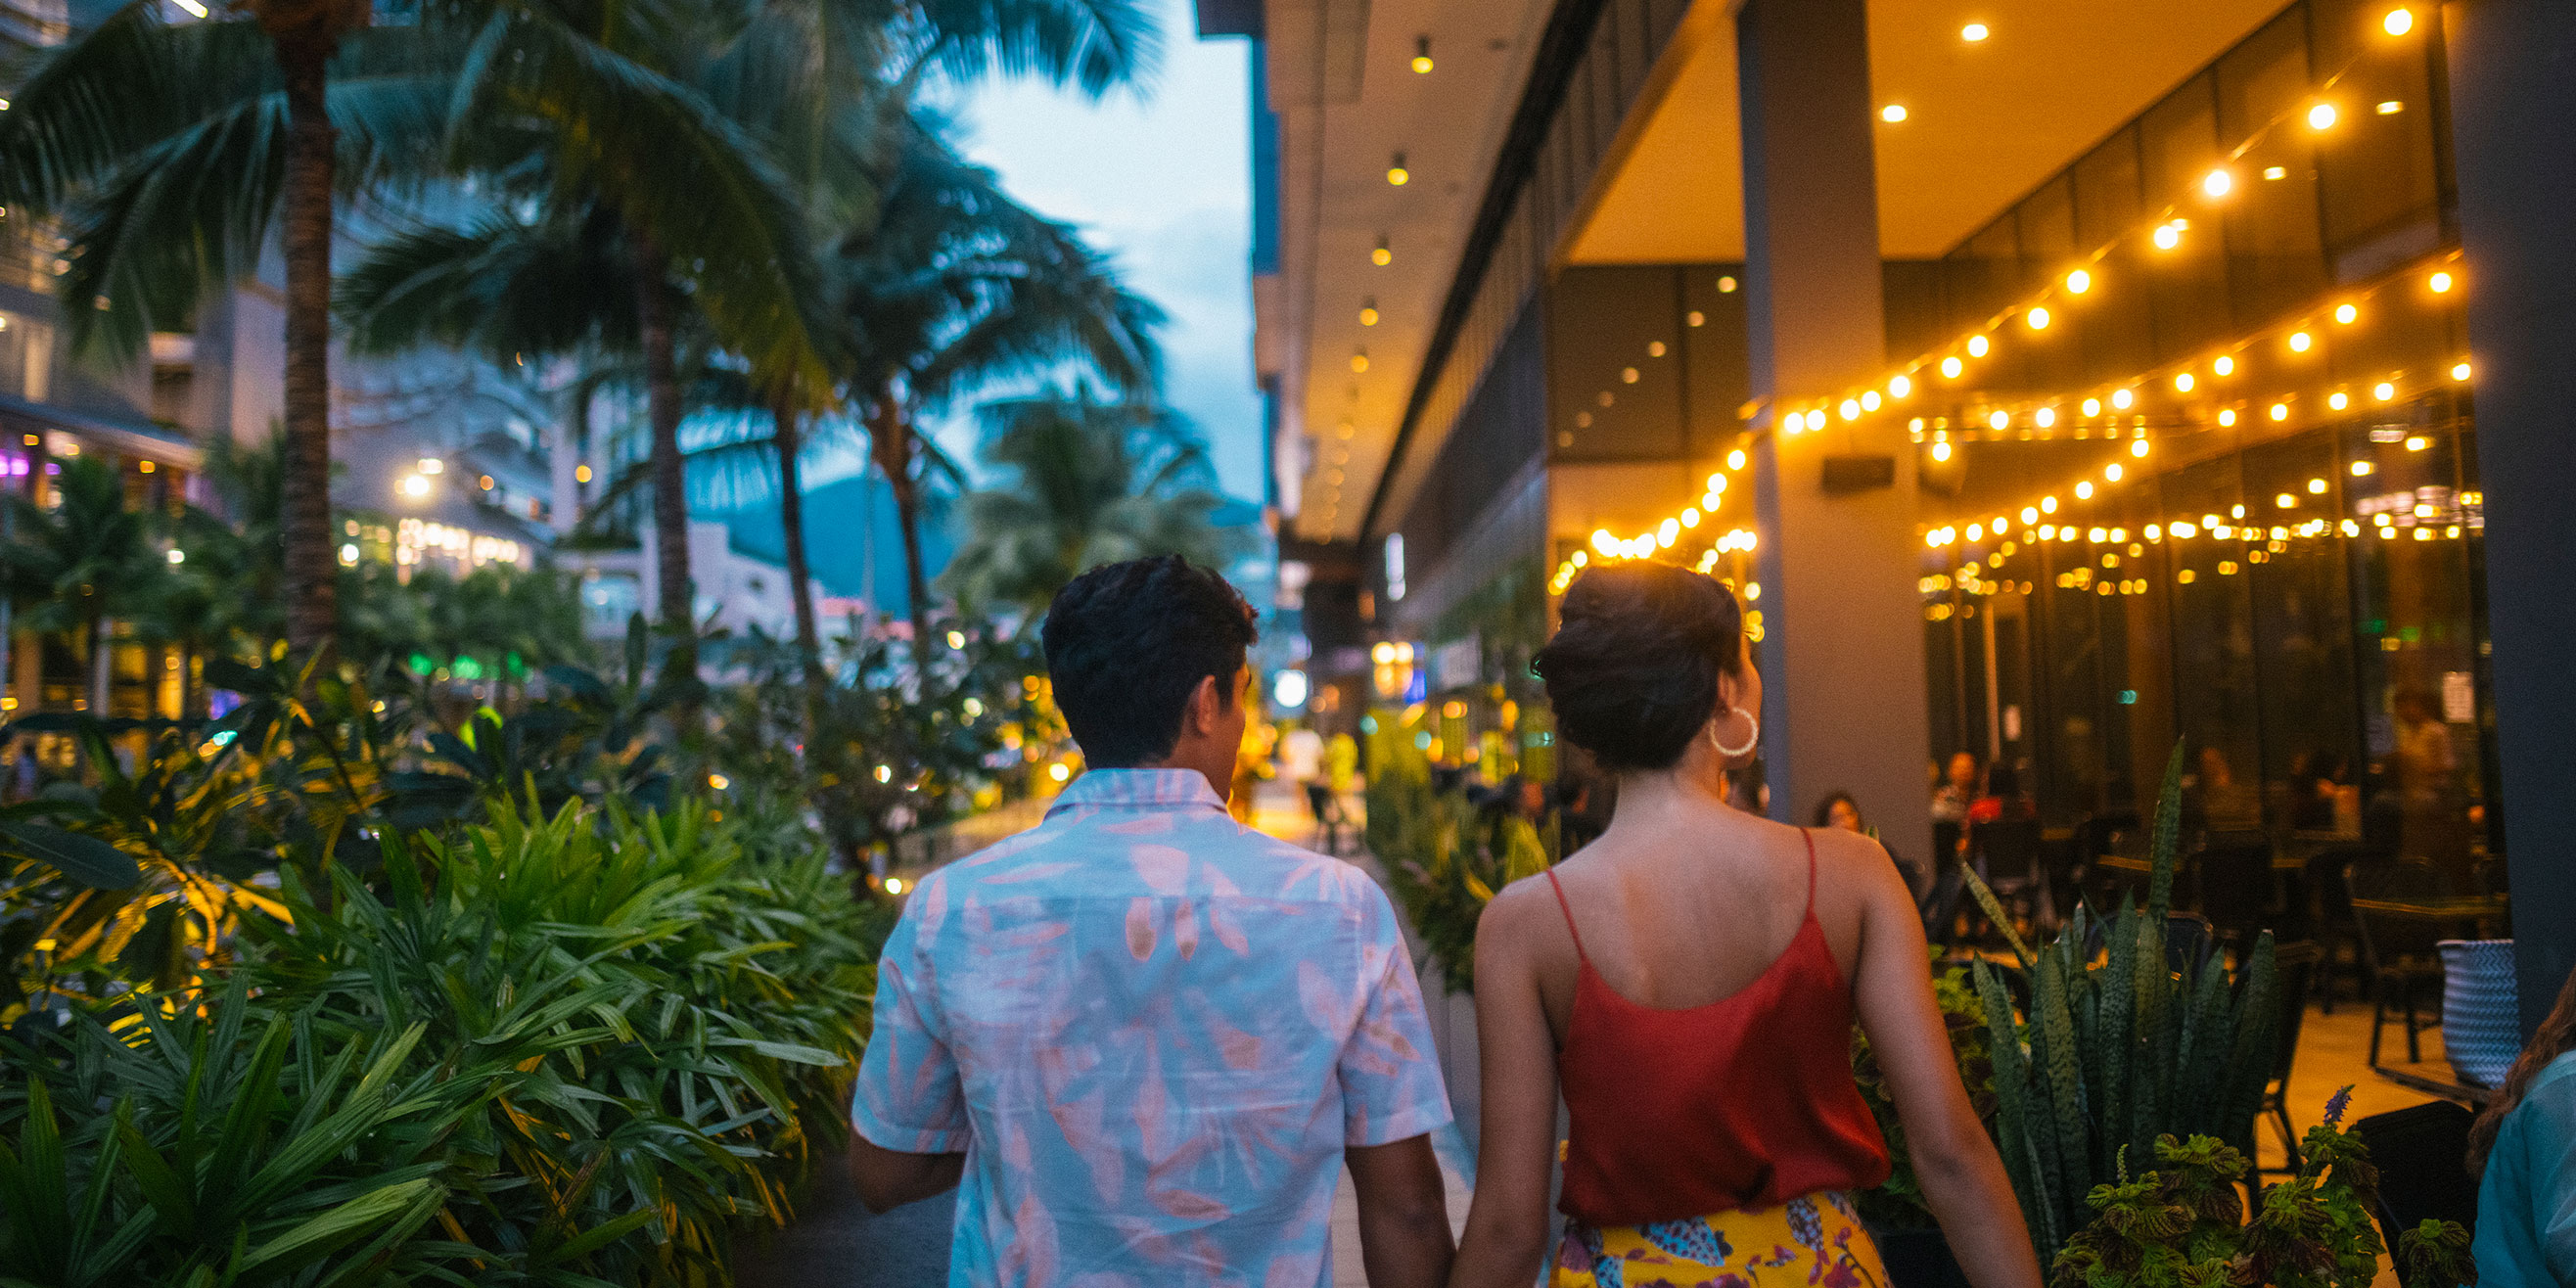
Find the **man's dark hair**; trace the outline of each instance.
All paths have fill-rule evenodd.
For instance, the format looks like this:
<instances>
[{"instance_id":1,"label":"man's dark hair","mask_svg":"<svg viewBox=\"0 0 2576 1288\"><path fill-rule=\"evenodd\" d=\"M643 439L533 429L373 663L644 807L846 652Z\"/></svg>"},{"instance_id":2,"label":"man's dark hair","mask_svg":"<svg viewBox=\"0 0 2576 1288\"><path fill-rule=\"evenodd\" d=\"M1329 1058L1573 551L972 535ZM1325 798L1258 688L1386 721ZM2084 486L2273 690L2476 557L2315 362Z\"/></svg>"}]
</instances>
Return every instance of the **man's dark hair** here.
<instances>
[{"instance_id":1,"label":"man's dark hair","mask_svg":"<svg viewBox=\"0 0 2576 1288\"><path fill-rule=\"evenodd\" d=\"M1176 745L1189 697L1201 680L1212 676L1227 703L1238 699L1233 686L1256 635L1254 610L1221 575L1177 556L1165 555L1105 565L1080 575L1055 596L1041 628L1041 641L1053 683L1054 699L1088 762L1096 768L1130 767L1166 758Z\"/></svg>"}]
</instances>

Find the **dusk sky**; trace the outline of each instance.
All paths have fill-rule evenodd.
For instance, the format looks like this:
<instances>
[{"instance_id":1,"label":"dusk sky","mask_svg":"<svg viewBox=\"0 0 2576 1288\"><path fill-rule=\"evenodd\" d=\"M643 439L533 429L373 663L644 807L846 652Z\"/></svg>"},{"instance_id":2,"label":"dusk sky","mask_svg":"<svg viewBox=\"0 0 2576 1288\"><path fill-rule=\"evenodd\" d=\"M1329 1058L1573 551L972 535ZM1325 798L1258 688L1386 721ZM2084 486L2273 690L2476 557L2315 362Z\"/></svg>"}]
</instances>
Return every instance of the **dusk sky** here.
<instances>
[{"instance_id":1,"label":"dusk sky","mask_svg":"<svg viewBox=\"0 0 2576 1288\"><path fill-rule=\"evenodd\" d=\"M1030 84L1003 84L974 91L957 111L969 155L999 172L1014 195L1037 211L1082 227L1096 245L1115 253L1133 286L1166 309L1167 398L1209 438L1225 491L1257 502L1262 495L1260 409L1250 359L1248 44L1240 39L1198 40L1189 0L1162 0L1165 38L1161 68L1142 96L1121 90L1098 102ZM972 432L953 429L946 437L961 454L972 453Z\"/></svg>"}]
</instances>

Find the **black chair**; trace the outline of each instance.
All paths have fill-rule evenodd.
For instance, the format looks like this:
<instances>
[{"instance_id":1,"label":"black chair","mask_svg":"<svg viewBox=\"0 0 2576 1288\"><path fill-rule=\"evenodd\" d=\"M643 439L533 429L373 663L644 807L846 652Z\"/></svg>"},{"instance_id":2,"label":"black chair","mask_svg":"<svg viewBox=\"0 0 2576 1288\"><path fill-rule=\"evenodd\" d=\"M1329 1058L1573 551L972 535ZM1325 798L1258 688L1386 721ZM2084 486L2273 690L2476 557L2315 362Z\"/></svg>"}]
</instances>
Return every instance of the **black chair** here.
<instances>
[{"instance_id":1,"label":"black chair","mask_svg":"<svg viewBox=\"0 0 2576 1288\"><path fill-rule=\"evenodd\" d=\"M2350 889L2342 875L2347 865L2375 857L2370 851L2357 847L2344 846L2326 849L2309 858L2305 866L2306 885L2311 895L2310 936L2323 952L2315 981L2322 1014L2331 1015L2339 992L2338 976L2349 968L2361 995L2369 992L2368 974L2350 902ZM2345 948L2350 947L2348 967Z\"/></svg>"},{"instance_id":2,"label":"black chair","mask_svg":"<svg viewBox=\"0 0 2576 1288\"><path fill-rule=\"evenodd\" d=\"M2037 927L2049 911L2040 866L2042 828L2036 818L1976 824L1970 833L1972 846L1982 863L1987 883L2015 920Z\"/></svg>"},{"instance_id":3,"label":"black chair","mask_svg":"<svg viewBox=\"0 0 2576 1288\"><path fill-rule=\"evenodd\" d=\"M2373 1019L2367 1059L2375 1069L2380 1063L2381 1032L2393 1002L2404 1015L2409 1063L2420 1062L2420 1030L2437 1025L2443 970L2437 949L2446 927L2435 921L2370 912L2355 906L2355 925L2367 974L2372 981ZM2347 864L2343 881L2351 901L2382 900L2448 896L2448 882L2437 868L2421 861L2376 857ZM2418 998L2429 986L2437 1018L2427 1022L2419 1018Z\"/></svg>"},{"instance_id":4,"label":"black chair","mask_svg":"<svg viewBox=\"0 0 2576 1288\"><path fill-rule=\"evenodd\" d=\"M2438 1100L2360 1119L2353 1126L2381 1174L2376 1217L2388 1248L2395 1249L2401 1232L2414 1229L2426 1218L2453 1220L2474 1232L2479 1184L2466 1171L2467 1138L2474 1116L2470 1110L2452 1101Z\"/></svg>"},{"instance_id":5,"label":"black chair","mask_svg":"<svg viewBox=\"0 0 2576 1288\"><path fill-rule=\"evenodd\" d=\"M2242 959L2260 933L2277 923L2278 886L2272 867L2273 848L2270 836L2258 831L2211 832L2190 863L2198 879L2199 906L2210 919L2221 939Z\"/></svg>"},{"instance_id":6,"label":"black chair","mask_svg":"<svg viewBox=\"0 0 2576 1288\"><path fill-rule=\"evenodd\" d=\"M2278 1018L2276 1030L2277 1046L2260 1113L2270 1117L2281 1134L2287 1158L2287 1170L2294 1172L2301 1167L2300 1135L2292 1121L2285 1102L2301 1033L2311 981L2323 956L2320 946L2310 940L2277 945L2275 951Z\"/></svg>"}]
</instances>

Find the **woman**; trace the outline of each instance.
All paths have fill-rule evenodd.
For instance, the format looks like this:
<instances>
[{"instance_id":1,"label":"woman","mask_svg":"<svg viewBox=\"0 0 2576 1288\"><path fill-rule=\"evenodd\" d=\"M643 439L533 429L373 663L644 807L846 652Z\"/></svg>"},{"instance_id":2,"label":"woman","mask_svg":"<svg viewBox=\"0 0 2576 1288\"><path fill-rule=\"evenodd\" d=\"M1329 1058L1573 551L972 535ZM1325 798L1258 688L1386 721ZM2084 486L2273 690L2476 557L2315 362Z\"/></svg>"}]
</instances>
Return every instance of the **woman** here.
<instances>
[{"instance_id":1,"label":"woman","mask_svg":"<svg viewBox=\"0 0 2576 1288\"><path fill-rule=\"evenodd\" d=\"M1478 1184L1452 1288L1527 1288L1547 1251L1549 1170L1562 1156L1567 1229L1555 1257L1552 1283L1882 1287L1885 1274L1846 1194L1888 1176L1886 1147L1848 1072L1854 1013L1878 1050L1925 1193L1977 1288L2037 1288L2041 1277L2014 1195L1957 1075L1913 903L1885 852L1861 835L1785 827L1724 804L1724 775L1755 755L1762 684L1748 659L1736 600L1715 580L1671 566L1641 563L1596 568L1577 578L1564 601L1561 629L1537 660L1564 738L1587 750L1619 783L1616 808L1605 835L1546 874L1509 885L1484 912L1475 949L1483 1108ZM1572 1126L1561 1151L1554 1132L1560 1084Z\"/></svg>"},{"instance_id":2,"label":"woman","mask_svg":"<svg viewBox=\"0 0 2576 1288\"><path fill-rule=\"evenodd\" d=\"M2473 1174L2482 1172L2473 1250L2483 1288L2549 1288L2576 1283L2576 975L2571 975L2550 1013L2507 1074L2502 1087L2471 1128L2468 1164Z\"/></svg>"}]
</instances>

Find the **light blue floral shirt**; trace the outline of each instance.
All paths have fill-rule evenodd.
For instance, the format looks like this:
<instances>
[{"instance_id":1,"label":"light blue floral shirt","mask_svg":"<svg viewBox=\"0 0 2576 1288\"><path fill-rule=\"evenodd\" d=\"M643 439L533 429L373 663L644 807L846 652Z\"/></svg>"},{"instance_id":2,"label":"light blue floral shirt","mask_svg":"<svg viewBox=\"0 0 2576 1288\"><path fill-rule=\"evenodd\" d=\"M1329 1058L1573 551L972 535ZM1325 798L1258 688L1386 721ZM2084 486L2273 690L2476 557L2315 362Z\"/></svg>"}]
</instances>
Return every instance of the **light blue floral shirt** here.
<instances>
[{"instance_id":1,"label":"light blue floral shirt","mask_svg":"<svg viewBox=\"0 0 2576 1288\"><path fill-rule=\"evenodd\" d=\"M1451 1121L1416 978L1385 894L1356 867L1284 844L1235 822L1201 774L1172 770L1091 770L1064 792L1039 827L926 877L912 896L881 958L875 1016L852 1110L857 1131L877 1146L910 1153L966 1152L949 1282L954 1286L1242 1284L1263 1288L1310 1288L1330 1282L1330 1212L1345 1149L1421 1136Z\"/></svg>"},{"instance_id":2,"label":"light blue floral shirt","mask_svg":"<svg viewBox=\"0 0 2576 1288\"><path fill-rule=\"evenodd\" d=\"M2576 1051L2558 1055L2531 1083L2519 1104L2506 1115L2489 1156L2481 1183L2473 1251L2482 1288L2555 1288L2576 1283Z\"/></svg>"}]
</instances>

